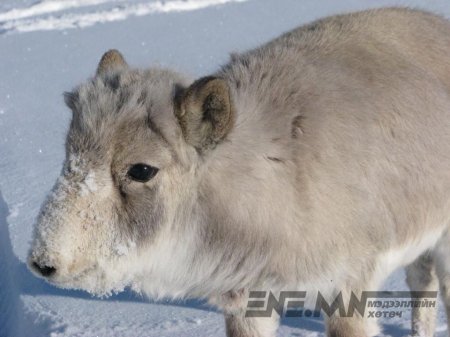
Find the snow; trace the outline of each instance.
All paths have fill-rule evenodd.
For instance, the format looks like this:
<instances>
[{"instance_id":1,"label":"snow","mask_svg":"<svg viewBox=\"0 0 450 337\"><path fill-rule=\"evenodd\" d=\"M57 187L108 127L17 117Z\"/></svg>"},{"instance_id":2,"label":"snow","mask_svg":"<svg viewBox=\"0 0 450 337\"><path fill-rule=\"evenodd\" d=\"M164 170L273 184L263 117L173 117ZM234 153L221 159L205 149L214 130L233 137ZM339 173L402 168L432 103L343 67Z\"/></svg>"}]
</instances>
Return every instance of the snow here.
<instances>
[{"instance_id":1,"label":"snow","mask_svg":"<svg viewBox=\"0 0 450 337\"><path fill-rule=\"evenodd\" d=\"M244 50L255 46L299 25L323 16L348 11L388 5L407 5L430 9L450 17L450 3L446 0L343 0L339 1L309 0L170 0L163 1L123 0L1 0L0 5L0 295L0 337L45 336L184 336L188 337L225 336L223 319L220 313L197 301L156 303L130 291L105 299L93 298L82 292L57 289L32 276L25 265L34 220L44 199L60 172L64 151L64 139L71 113L64 106L62 94L94 73L96 65L103 52L111 48L122 50L129 64L144 67L157 64L174 68L196 76L206 75L228 60L229 52ZM278 336L324 336L324 325L321 319L291 318L284 320ZM402 318L384 320L384 336L406 336L409 332L409 313L405 312ZM403 271L397 271L385 284L384 290L406 290ZM437 337L446 336L445 313L440 307ZM89 177L85 183L88 191L95 189ZM125 255L130 247L116 247Z\"/></svg>"},{"instance_id":2,"label":"snow","mask_svg":"<svg viewBox=\"0 0 450 337\"><path fill-rule=\"evenodd\" d=\"M130 251L130 249L134 249L136 247L136 243L135 243L130 240L126 245L122 244L118 244L115 248L116 253L120 256L128 255Z\"/></svg>"},{"instance_id":3,"label":"snow","mask_svg":"<svg viewBox=\"0 0 450 337\"><path fill-rule=\"evenodd\" d=\"M95 172L91 171L92 172L89 172L85 178L85 180L80 184L82 184L81 189L81 193L82 195L86 195L90 193L94 192L97 190L97 186L95 176Z\"/></svg>"},{"instance_id":4,"label":"snow","mask_svg":"<svg viewBox=\"0 0 450 337\"><path fill-rule=\"evenodd\" d=\"M194 1L176 0L164 2L157 1L132 4L125 3L119 7L116 6L103 10L79 13L66 13L56 16L52 16L38 17L42 14L48 14L64 10L107 3L125 2L122 0L111 1L103 0L77 0L71 1L61 0L59 1L47 0L23 9L13 9L3 14L0 14L0 22L5 21L0 26L0 31L9 32L28 32L42 30L58 30L72 28L93 26L94 24L124 20L131 16L143 16L149 14L188 11L200 9L232 2L241 2L246 0L198 0ZM30 17L30 19L22 19Z\"/></svg>"},{"instance_id":5,"label":"snow","mask_svg":"<svg viewBox=\"0 0 450 337\"><path fill-rule=\"evenodd\" d=\"M14 8L1 14L0 15L0 21L20 19L28 17L60 11L71 8L88 6L97 5L105 3L110 2L110 0L90 0L78 1L76 0L72 1L68 0L64 1L54 1L52 0L48 1L44 1L38 2L28 7L20 8Z\"/></svg>"}]
</instances>

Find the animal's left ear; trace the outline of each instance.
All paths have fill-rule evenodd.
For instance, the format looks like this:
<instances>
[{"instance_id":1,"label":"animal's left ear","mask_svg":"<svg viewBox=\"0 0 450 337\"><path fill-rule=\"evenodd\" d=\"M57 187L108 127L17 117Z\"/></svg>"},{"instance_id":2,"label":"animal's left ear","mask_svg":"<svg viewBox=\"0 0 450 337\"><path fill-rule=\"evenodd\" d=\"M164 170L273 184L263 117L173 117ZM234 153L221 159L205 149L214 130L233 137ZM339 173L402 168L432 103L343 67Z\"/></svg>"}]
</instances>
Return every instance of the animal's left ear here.
<instances>
[{"instance_id":1,"label":"animal's left ear","mask_svg":"<svg viewBox=\"0 0 450 337\"><path fill-rule=\"evenodd\" d=\"M186 142L195 147L199 152L203 152L213 147L222 141L231 129L233 125L235 114L234 108L230 96L230 90L227 82L223 79L215 77L206 77L198 80L183 92L176 97L175 112L183 132Z\"/></svg>"},{"instance_id":2,"label":"animal's left ear","mask_svg":"<svg viewBox=\"0 0 450 337\"><path fill-rule=\"evenodd\" d=\"M123 56L118 50L113 49L104 53L99 63L97 68L96 75L99 76L125 68L129 67L128 66Z\"/></svg>"}]
</instances>

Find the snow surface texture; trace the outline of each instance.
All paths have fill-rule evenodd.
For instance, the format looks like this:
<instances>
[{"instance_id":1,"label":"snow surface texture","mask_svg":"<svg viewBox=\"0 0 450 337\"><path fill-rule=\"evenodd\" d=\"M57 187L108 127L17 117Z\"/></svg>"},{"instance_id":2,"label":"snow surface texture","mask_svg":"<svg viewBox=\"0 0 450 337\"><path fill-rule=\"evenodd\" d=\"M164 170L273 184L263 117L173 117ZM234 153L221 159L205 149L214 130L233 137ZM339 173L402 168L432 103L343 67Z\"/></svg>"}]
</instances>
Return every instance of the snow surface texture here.
<instances>
[{"instance_id":1,"label":"snow surface texture","mask_svg":"<svg viewBox=\"0 0 450 337\"><path fill-rule=\"evenodd\" d=\"M62 93L93 74L97 63L103 52L111 48L117 48L123 52L130 64L145 67L156 64L172 67L196 76L206 75L228 60L228 53L254 47L296 26L326 15L389 5L406 5L429 9L450 17L450 4L448 0L339 0L168 0L164 1L124 0L1 0L0 6L0 337L81 336L119 336L198 337L225 336L222 315L197 301L153 303L129 292L104 300L95 299L82 292L56 289L33 277L24 266L32 231L32 225L42 202L59 174L64 153L63 145L70 114L63 104ZM284 321L278 336L324 336L323 320L290 318ZM409 332L409 312L404 312L404 318L383 320L384 336L407 336ZM403 271L398 271L385 283L384 290L406 290ZM443 308L439 308L438 337L447 335Z\"/></svg>"},{"instance_id":2,"label":"snow surface texture","mask_svg":"<svg viewBox=\"0 0 450 337\"><path fill-rule=\"evenodd\" d=\"M91 26L98 23L112 22L126 19L131 16L141 16L158 13L178 12L196 10L216 5L224 4L230 2L240 2L246 0L197 0L193 1L179 0L175 0L164 2L154 1L156 2L129 3L123 0L59 0L61 1L46 0L32 5L26 8L20 9L12 9L0 15L0 22L5 21L0 27L0 31L7 32L11 31L22 32L28 32L40 30L57 30L80 27L81 28ZM50 14L55 12L59 12L70 9L79 9L85 7L90 7L101 4L109 5L107 9L96 10L78 13L69 12L54 16ZM121 2L124 4L117 6L117 4ZM40 16L47 14L44 18Z\"/></svg>"}]
</instances>

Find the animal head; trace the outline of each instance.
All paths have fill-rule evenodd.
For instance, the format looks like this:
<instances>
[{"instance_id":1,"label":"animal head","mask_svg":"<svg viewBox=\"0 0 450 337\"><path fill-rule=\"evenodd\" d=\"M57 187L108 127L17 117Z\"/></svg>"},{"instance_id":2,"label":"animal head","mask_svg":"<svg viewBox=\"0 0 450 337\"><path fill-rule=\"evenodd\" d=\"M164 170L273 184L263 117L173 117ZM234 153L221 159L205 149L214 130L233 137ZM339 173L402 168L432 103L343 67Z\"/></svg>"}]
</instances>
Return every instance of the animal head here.
<instances>
[{"instance_id":1,"label":"animal head","mask_svg":"<svg viewBox=\"0 0 450 337\"><path fill-rule=\"evenodd\" d=\"M198 218L195 209L197 190L204 160L218 143L222 141L232 126L234 113L227 83L223 79L212 77L203 78L191 84L182 76L171 71L160 69L141 70L131 69L118 51L111 50L102 57L94 77L71 92L65 94L65 101L73 114L66 140L66 156L61 174L39 214L29 257L30 268L38 275L59 286L84 289L96 294L103 295L130 285L140 288L139 280L148 279L169 289L170 283L179 278L176 274L176 263L187 263L186 243L195 241L196 229L192 225Z\"/></svg>"}]
</instances>

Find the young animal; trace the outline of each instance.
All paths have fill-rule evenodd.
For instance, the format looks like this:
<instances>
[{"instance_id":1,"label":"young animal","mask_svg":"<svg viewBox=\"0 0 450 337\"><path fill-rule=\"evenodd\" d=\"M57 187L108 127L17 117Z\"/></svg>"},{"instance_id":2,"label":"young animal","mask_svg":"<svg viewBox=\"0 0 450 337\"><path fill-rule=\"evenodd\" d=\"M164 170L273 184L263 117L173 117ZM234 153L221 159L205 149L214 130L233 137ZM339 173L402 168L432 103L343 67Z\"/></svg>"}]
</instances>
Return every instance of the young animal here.
<instances>
[{"instance_id":1,"label":"young animal","mask_svg":"<svg viewBox=\"0 0 450 337\"><path fill-rule=\"evenodd\" d=\"M94 77L64 96L73 115L66 143L66 158L63 171L39 216L29 260L32 270L57 286L78 288L104 295L127 286L152 296L207 298L224 310L228 337L274 336L278 323L276 311L271 317L245 317L248 291L318 290L330 299L341 293L346 304L353 293L376 289L395 267L407 266L408 283L414 291L438 290L438 277L445 305L450 309L450 23L441 17L415 10L394 8L373 10L331 17L300 27L256 49L232 57L231 61L214 74L192 82L179 74L163 69L137 70L129 67L119 52L112 49L103 56ZM373 317L336 314L326 319L329 337L360 337L377 335ZM414 308L413 335L433 336L434 309Z\"/></svg>"}]
</instances>

